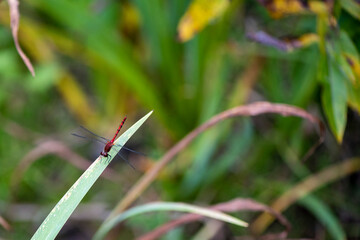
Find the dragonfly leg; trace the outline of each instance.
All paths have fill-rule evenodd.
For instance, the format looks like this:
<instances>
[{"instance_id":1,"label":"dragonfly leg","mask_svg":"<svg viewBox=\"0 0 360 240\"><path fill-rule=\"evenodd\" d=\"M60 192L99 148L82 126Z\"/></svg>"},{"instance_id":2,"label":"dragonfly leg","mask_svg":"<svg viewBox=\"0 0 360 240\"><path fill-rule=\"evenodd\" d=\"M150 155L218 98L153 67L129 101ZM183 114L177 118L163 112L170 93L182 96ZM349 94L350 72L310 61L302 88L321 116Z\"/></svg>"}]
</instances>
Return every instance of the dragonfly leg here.
<instances>
[{"instance_id":1,"label":"dragonfly leg","mask_svg":"<svg viewBox=\"0 0 360 240\"><path fill-rule=\"evenodd\" d=\"M111 156L112 155L108 154L105 156L101 154L102 157L101 157L100 161L103 161L104 159L105 163L108 163L110 161L111 157Z\"/></svg>"}]
</instances>

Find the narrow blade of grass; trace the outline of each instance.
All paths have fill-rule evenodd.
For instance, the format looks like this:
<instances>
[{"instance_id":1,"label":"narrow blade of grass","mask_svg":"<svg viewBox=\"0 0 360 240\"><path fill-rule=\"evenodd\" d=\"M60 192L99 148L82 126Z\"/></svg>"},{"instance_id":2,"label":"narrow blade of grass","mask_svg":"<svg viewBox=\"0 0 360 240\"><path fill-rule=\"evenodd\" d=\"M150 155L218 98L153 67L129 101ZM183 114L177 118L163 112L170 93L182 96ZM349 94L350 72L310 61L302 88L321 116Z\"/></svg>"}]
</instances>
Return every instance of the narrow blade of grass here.
<instances>
[{"instance_id":1,"label":"narrow blade of grass","mask_svg":"<svg viewBox=\"0 0 360 240\"><path fill-rule=\"evenodd\" d=\"M102 173L108 165L116 155L116 153L122 148L117 148L113 147L109 153L110 156L106 159L103 157L99 156L96 160L82 175L67 192L57 204L49 214L38 229L32 238L34 240L54 239L77 206L89 190L94 183ZM131 127L115 141L115 145L116 144L123 146L152 113L151 111Z\"/></svg>"},{"instance_id":2,"label":"narrow blade of grass","mask_svg":"<svg viewBox=\"0 0 360 240\"><path fill-rule=\"evenodd\" d=\"M100 228L96 233L93 240L103 239L106 235L115 225L128 218L136 215L154 211L172 211L187 212L201 215L222 221L234 224L239 226L246 227L249 225L246 222L219 211L209 209L188 204L183 203L165 202L155 202L132 208L116 216L103 224Z\"/></svg>"},{"instance_id":3,"label":"narrow blade of grass","mask_svg":"<svg viewBox=\"0 0 360 240\"><path fill-rule=\"evenodd\" d=\"M337 240L345 240L346 238L346 234L342 226L342 225L337 218L333 213L326 203L310 195L309 195L299 200L299 204L303 205L306 208L319 220L327 230L332 239Z\"/></svg>"}]
</instances>

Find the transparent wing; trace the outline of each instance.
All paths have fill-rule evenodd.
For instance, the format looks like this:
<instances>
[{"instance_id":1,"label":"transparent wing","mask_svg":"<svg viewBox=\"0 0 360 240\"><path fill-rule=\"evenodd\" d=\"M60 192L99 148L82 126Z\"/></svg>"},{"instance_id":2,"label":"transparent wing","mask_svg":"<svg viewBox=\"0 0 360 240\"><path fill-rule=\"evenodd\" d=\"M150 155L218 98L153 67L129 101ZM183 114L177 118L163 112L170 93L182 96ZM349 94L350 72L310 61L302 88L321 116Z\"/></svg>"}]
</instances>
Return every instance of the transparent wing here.
<instances>
[{"instance_id":1,"label":"transparent wing","mask_svg":"<svg viewBox=\"0 0 360 240\"><path fill-rule=\"evenodd\" d=\"M82 136L80 135L75 133L71 133L71 135L75 136L80 138L87 139L94 141L96 141L103 144L104 144L108 143L104 141L106 140L101 139L101 140L94 137L88 136L90 137Z\"/></svg>"},{"instance_id":2,"label":"transparent wing","mask_svg":"<svg viewBox=\"0 0 360 240\"><path fill-rule=\"evenodd\" d=\"M88 133L98 138L105 140L107 142L111 140L108 139L103 137L96 134L92 132L86 128L82 126L79 127Z\"/></svg>"},{"instance_id":3,"label":"transparent wing","mask_svg":"<svg viewBox=\"0 0 360 240\"><path fill-rule=\"evenodd\" d=\"M142 155L143 156L147 156L145 154L131 149L121 145L117 144L113 146L116 147L123 147L121 148L130 152L132 152L136 154Z\"/></svg>"},{"instance_id":4,"label":"transparent wing","mask_svg":"<svg viewBox=\"0 0 360 240\"><path fill-rule=\"evenodd\" d=\"M131 166L132 169L135 170L137 169L123 156L122 156L120 152L118 152L117 155L121 158L130 166Z\"/></svg>"}]
</instances>

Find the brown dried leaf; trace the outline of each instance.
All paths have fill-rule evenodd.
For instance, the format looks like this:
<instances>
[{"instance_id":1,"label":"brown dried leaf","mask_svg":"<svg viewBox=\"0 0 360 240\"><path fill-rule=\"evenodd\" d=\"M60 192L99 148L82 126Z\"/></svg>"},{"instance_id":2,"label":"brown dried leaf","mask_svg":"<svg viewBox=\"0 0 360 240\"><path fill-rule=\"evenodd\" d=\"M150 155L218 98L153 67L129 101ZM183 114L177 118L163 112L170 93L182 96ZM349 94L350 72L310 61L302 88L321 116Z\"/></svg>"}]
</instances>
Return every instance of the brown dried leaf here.
<instances>
[{"instance_id":1,"label":"brown dried leaf","mask_svg":"<svg viewBox=\"0 0 360 240\"><path fill-rule=\"evenodd\" d=\"M21 48L18 40L18 36L19 20L20 16L18 6L19 8L19 1L17 0L8 0L10 14L11 26L12 33L15 45L18 53L23 60L29 71L31 72L32 76L35 76L35 72L33 67L30 61Z\"/></svg>"}]
</instances>

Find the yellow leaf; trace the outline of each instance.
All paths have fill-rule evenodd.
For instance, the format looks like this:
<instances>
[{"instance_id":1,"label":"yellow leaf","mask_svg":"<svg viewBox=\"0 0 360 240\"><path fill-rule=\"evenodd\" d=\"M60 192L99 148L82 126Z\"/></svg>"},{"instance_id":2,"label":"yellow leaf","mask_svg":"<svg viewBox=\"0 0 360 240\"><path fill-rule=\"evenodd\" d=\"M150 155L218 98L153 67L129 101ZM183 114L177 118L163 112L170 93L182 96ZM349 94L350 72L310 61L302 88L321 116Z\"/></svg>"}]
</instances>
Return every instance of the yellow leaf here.
<instances>
[{"instance_id":1,"label":"yellow leaf","mask_svg":"<svg viewBox=\"0 0 360 240\"><path fill-rule=\"evenodd\" d=\"M71 112L73 112L76 117L82 122L86 124L91 126L93 122L96 122L95 115L87 99L86 95L78 84L73 77L69 74L64 72L57 85L57 88Z\"/></svg>"},{"instance_id":2,"label":"yellow leaf","mask_svg":"<svg viewBox=\"0 0 360 240\"><path fill-rule=\"evenodd\" d=\"M355 77L355 81L353 81L353 84L359 86L360 82L360 64L359 59L354 56L347 53L344 54L347 62L351 68L353 73Z\"/></svg>"},{"instance_id":3,"label":"yellow leaf","mask_svg":"<svg viewBox=\"0 0 360 240\"><path fill-rule=\"evenodd\" d=\"M137 33L138 33L140 24L140 19L139 14L136 8L130 3L124 3L122 6L122 11L120 27L124 35L131 38L135 38Z\"/></svg>"},{"instance_id":4,"label":"yellow leaf","mask_svg":"<svg viewBox=\"0 0 360 240\"><path fill-rule=\"evenodd\" d=\"M328 12L328 8L326 4L322 2L318 1L310 1L306 2L299 0L258 0L268 11L271 17L275 18L279 18L283 17L287 15L298 14L303 14L309 12L313 12L319 15L320 14L327 14Z\"/></svg>"},{"instance_id":5,"label":"yellow leaf","mask_svg":"<svg viewBox=\"0 0 360 240\"><path fill-rule=\"evenodd\" d=\"M351 108L355 110L360 114L360 86L356 86L348 84L348 103Z\"/></svg>"},{"instance_id":6,"label":"yellow leaf","mask_svg":"<svg viewBox=\"0 0 360 240\"><path fill-rule=\"evenodd\" d=\"M308 46L314 43L317 43L319 40L319 36L317 34L309 33L310 34L305 34L299 37L297 41L299 42L302 47Z\"/></svg>"},{"instance_id":7,"label":"yellow leaf","mask_svg":"<svg viewBox=\"0 0 360 240\"><path fill-rule=\"evenodd\" d=\"M328 15L328 14L330 11L330 9L328 5L326 5L326 3L319 1L310 1L309 4L309 8L310 10L318 15Z\"/></svg>"},{"instance_id":8,"label":"yellow leaf","mask_svg":"<svg viewBox=\"0 0 360 240\"><path fill-rule=\"evenodd\" d=\"M201 30L212 20L219 16L225 11L229 4L229 0L194 0L190 5L186 12L181 19L178 28L178 36L179 40L184 42L190 40L195 34Z\"/></svg>"},{"instance_id":9,"label":"yellow leaf","mask_svg":"<svg viewBox=\"0 0 360 240\"><path fill-rule=\"evenodd\" d=\"M284 15L295 14L301 13L307 10L303 3L301 1L295 0L273 0L269 1L260 1L267 9L272 18L280 18L284 16Z\"/></svg>"}]
</instances>

